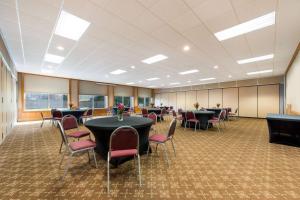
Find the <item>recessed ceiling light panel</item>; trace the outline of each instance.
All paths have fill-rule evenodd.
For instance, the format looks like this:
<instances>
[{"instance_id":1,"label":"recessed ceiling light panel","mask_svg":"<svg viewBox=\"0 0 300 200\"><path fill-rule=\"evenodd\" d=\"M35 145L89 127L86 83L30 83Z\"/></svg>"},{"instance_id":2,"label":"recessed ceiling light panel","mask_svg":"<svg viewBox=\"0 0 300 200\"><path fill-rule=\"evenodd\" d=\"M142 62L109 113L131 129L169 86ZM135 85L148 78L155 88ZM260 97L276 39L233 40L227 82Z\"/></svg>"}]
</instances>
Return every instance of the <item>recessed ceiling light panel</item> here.
<instances>
[{"instance_id":1,"label":"recessed ceiling light panel","mask_svg":"<svg viewBox=\"0 0 300 200\"><path fill-rule=\"evenodd\" d=\"M237 63L240 64L244 64L248 63L261 61L271 59L274 57L274 54L269 54L267 55L256 57L251 58L247 59L238 60Z\"/></svg>"},{"instance_id":2,"label":"recessed ceiling light panel","mask_svg":"<svg viewBox=\"0 0 300 200\"><path fill-rule=\"evenodd\" d=\"M124 70L119 69L111 72L110 73L110 74L117 75L122 74L128 72Z\"/></svg>"},{"instance_id":3,"label":"recessed ceiling light panel","mask_svg":"<svg viewBox=\"0 0 300 200\"><path fill-rule=\"evenodd\" d=\"M87 21L69 13L65 11L62 11L58 20L58 22L55 30L55 34L72 40L79 40L81 36L82 36L89 26L90 24L91 23Z\"/></svg>"},{"instance_id":4,"label":"recessed ceiling light panel","mask_svg":"<svg viewBox=\"0 0 300 200\"><path fill-rule=\"evenodd\" d=\"M180 75L184 75L194 73L196 73L200 71L196 69L192 69L194 70L182 71L184 72L179 72Z\"/></svg>"},{"instance_id":5,"label":"recessed ceiling light panel","mask_svg":"<svg viewBox=\"0 0 300 200\"><path fill-rule=\"evenodd\" d=\"M130 85L134 84L134 82L130 82L125 84Z\"/></svg>"},{"instance_id":6,"label":"recessed ceiling light panel","mask_svg":"<svg viewBox=\"0 0 300 200\"><path fill-rule=\"evenodd\" d=\"M181 83L177 82L172 82L174 83L170 83L170 85L179 85Z\"/></svg>"},{"instance_id":7,"label":"recessed ceiling light panel","mask_svg":"<svg viewBox=\"0 0 300 200\"><path fill-rule=\"evenodd\" d=\"M205 78L199 80L201 81L206 81L213 80L217 79L212 77L210 78Z\"/></svg>"},{"instance_id":8,"label":"recessed ceiling light panel","mask_svg":"<svg viewBox=\"0 0 300 200\"><path fill-rule=\"evenodd\" d=\"M259 74L270 73L274 71L271 69L268 70L256 71L252 72L248 72L247 75L254 75Z\"/></svg>"},{"instance_id":9,"label":"recessed ceiling light panel","mask_svg":"<svg viewBox=\"0 0 300 200\"><path fill-rule=\"evenodd\" d=\"M155 77L153 78L149 78L145 80L149 81L159 80L161 78Z\"/></svg>"},{"instance_id":10,"label":"recessed ceiling light panel","mask_svg":"<svg viewBox=\"0 0 300 200\"><path fill-rule=\"evenodd\" d=\"M221 41L235 37L249 32L264 28L275 24L275 12L276 11L272 12L254 19L248 21L232 27L216 33L214 34L217 38L220 42Z\"/></svg>"},{"instance_id":11,"label":"recessed ceiling light panel","mask_svg":"<svg viewBox=\"0 0 300 200\"><path fill-rule=\"evenodd\" d=\"M63 62L64 58L65 57L59 56L52 54L47 53L46 55L45 53L44 61L48 62L53 63L59 64Z\"/></svg>"},{"instance_id":12,"label":"recessed ceiling light panel","mask_svg":"<svg viewBox=\"0 0 300 200\"><path fill-rule=\"evenodd\" d=\"M142 60L142 62L147 64L151 64L164 60L168 58L167 56L161 54L157 54L159 55L156 55L152 57Z\"/></svg>"}]
</instances>

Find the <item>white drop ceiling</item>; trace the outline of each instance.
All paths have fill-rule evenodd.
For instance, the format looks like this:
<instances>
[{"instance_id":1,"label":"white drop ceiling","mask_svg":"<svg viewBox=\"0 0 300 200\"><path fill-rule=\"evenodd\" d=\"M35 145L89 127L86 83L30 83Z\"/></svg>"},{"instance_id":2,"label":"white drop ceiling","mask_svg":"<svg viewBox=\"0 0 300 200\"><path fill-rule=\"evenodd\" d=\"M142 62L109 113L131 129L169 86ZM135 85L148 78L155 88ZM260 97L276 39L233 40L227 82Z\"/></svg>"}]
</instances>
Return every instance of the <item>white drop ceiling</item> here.
<instances>
[{"instance_id":1,"label":"white drop ceiling","mask_svg":"<svg viewBox=\"0 0 300 200\"><path fill-rule=\"evenodd\" d=\"M187 85L204 84L199 79L215 77L210 83L245 79L257 77L280 75L284 73L295 49L300 39L300 0L294 0L63 0L0 0L0 27L4 39L18 71L23 72L49 75L48 67L55 69L51 75L103 82L123 84L134 82L136 86L146 87L153 86L157 88L177 87ZM275 25L220 42L214 35L214 33L266 14L276 11L276 21ZM90 26L79 41L70 40L53 34L61 9L90 22ZM237 64L237 60L265 55L274 53L274 59L241 65ZM64 61L60 64L53 64L42 61L46 53L54 54L65 57ZM166 55L168 59L150 65L140 61L158 54ZM249 77L246 73L250 71L273 69L273 72ZM183 75L177 73L198 68L198 73ZM111 75L110 71L121 69L128 72L118 75ZM190 50L186 52L182 50L185 45L190 45ZM145 80L156 76L161 79L153 81ZM64 46L64 51L57 50L57 46ZM218 69L214 69L215 65L219 65ZM169 85L177 82L181 84ZM130 66L135 66L134 70Z\"/></svg>"}]
</instances>

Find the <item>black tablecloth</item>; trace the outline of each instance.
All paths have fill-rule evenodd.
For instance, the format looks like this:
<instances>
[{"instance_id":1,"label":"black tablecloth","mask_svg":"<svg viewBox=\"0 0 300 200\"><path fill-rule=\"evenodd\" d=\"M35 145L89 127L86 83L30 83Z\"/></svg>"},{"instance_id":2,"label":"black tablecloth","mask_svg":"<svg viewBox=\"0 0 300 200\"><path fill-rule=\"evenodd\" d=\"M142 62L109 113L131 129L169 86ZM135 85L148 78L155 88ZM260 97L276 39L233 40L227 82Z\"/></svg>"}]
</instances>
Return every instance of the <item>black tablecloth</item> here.
<instances>
[{"instance_id":1,"label":"black tablecloth","mask_svg":"<svg viewBox=\"0 0 300 200\"><path fill-rule=\"evenodd\" d=\"M107 159L107 155L109 148L109 142L110 136L115 129L121 126L132 126L138 131L139 135L139 153L142 154L146 153L149 144L148 139L150 128L152 124L152 120L147 118L139 117L124 117L124 121L118 121L116 117L104 117L106 118L101 118L90 120L85 123L85 126L94 134L96 142L96 151L105 159ZM116 159L111 161L112 164L116 165L121 163L131 158L125 158L123 159Z\"/></svg>"},{"instance_id":2,"label":"black tablecloth","mask_svg":"<svg viewBox=\"0 0 300 200\"><path fill-rule=\"evenodd\" d=\"M153 113L157 114L156 115L160 115L162 112L163 111L159 108L149 108L148 110L148 114ZM159 116L158 116L157 120L160 121L158 120L164 120L162 115L161 119L160 118Z\"/></svg>"},{"instance_id":3,"label":"black tablecloth","mask_svg":"<svg viewBox=\"0 0 300 200\"><path fill-rule=\"evenodd\" d=\"M61 110L61 111L63 115L63 116L68 115L72 115L76 117L79 122L79 120L80 118L86 110Z\"/></svg>"},{"instance_id":4,"label":"black tablecloth","mask_svg":"<svg viewBox=\"0 0 300 200\"><path fill-rule=\"evenodd\" d=\"M218 117L220 113L222 110L226 110L225 120L226 119L228 118L228 113L231 112L231 108L208 108L205 110L210 111L214 111L215 113L215 117Z\"/></svg>"},{"instance_id":5,"label":"black tablecloth","mask_svg":"<svg viewBox=\"0 0 300 200\"><path fill-rule=\"evenodd\" d=\"M280 140L283 142L289 142L300 145L300 116L295 116L279 114L268 114L266 118L267 120L269 131L269 142L279 141L277 139L283 138L279 136L287 135L285 136L292 136L290 137L291 141L284 140L286 141Z\"/></svg>"},{"instance_id":6,"label":"black tablecloth","mask_svg":"<svg viewBox=\"0 0 300 200\"><path fill-rule=\"evenodd\" d=\"M212 118L214 116L215 112L213 111L194 111L195 115L195 116L199 121L200 119L200 125L201 129L205 129L207 128L208 120ZM182 123L183 128L185 124L185 118L183 118ZM194 123L190 123L190 127L194 127L195 125ZM182 113L182 116L185 116L186 112L184 110ZM188 128L188 123L187 126ZM198 129L198 126L197 127Z\"/></svg>"}]
</instances>

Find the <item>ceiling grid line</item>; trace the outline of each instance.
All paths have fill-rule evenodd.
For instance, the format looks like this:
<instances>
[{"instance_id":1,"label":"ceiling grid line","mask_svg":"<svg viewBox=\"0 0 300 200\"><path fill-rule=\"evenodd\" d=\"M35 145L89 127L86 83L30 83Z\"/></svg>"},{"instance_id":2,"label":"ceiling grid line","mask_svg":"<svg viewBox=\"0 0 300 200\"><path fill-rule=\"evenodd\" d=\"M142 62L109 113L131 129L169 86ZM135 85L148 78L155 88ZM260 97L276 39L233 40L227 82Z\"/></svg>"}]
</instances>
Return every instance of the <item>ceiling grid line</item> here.
<instances>
[{"instance_id":1,"label":"ceiling grid line","mask_svg":"<svg viewBox=\"0 0 300 200\"><path fill-rule=\"evenodd\" d=\"M26 66L25 52L24 51L23 38L21 26L20 15L19 11L19 7L18 0L15 0L16 7L16 11L18 22L19 34L21 46L23 59L23 65Z\"/></svg>"}]
</instances>

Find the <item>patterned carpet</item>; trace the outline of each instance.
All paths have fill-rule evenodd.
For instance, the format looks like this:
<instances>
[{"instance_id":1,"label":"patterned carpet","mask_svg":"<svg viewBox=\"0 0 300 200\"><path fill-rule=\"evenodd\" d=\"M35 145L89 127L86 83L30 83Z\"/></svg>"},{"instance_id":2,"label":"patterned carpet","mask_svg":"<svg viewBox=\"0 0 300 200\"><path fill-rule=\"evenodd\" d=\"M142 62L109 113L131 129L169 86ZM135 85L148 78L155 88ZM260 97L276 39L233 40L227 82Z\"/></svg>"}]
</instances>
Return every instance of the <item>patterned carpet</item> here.
<instances>
[{"instance_id":1,"label":"patterned carpet","mask_svg":"<svg viewBox=\"0 0 300 200\"><path fill-rule=\"evenodd\" d=\"M300 199L300 148L278 144L269 144L266 121L261 119L238 119L240 120L227 122L227 127L223 133L219 133L214 129L203 131L184 130L178 126L175 135L175 141L177 153L175 158L170 143L168 147L171 164L169 169L164 159L162 148L158 148L158 154L153 153L149 158L142 156L142 187L139 187L133 160L111 170L111 192L108 196L106 190L106 162L98 157L98 169L88 162L87 155L82 155L73 159L71 168L64 181L58 181L64 170L59 168L60 155L58 152L60 141L58 130L48 124L41 129L38 124L26 125L18 125L0 147L0 199L173 199L280 199ZM163 122L156 128L162 131L167 129L169 122Z\"/></svg>"}]
</instances>

